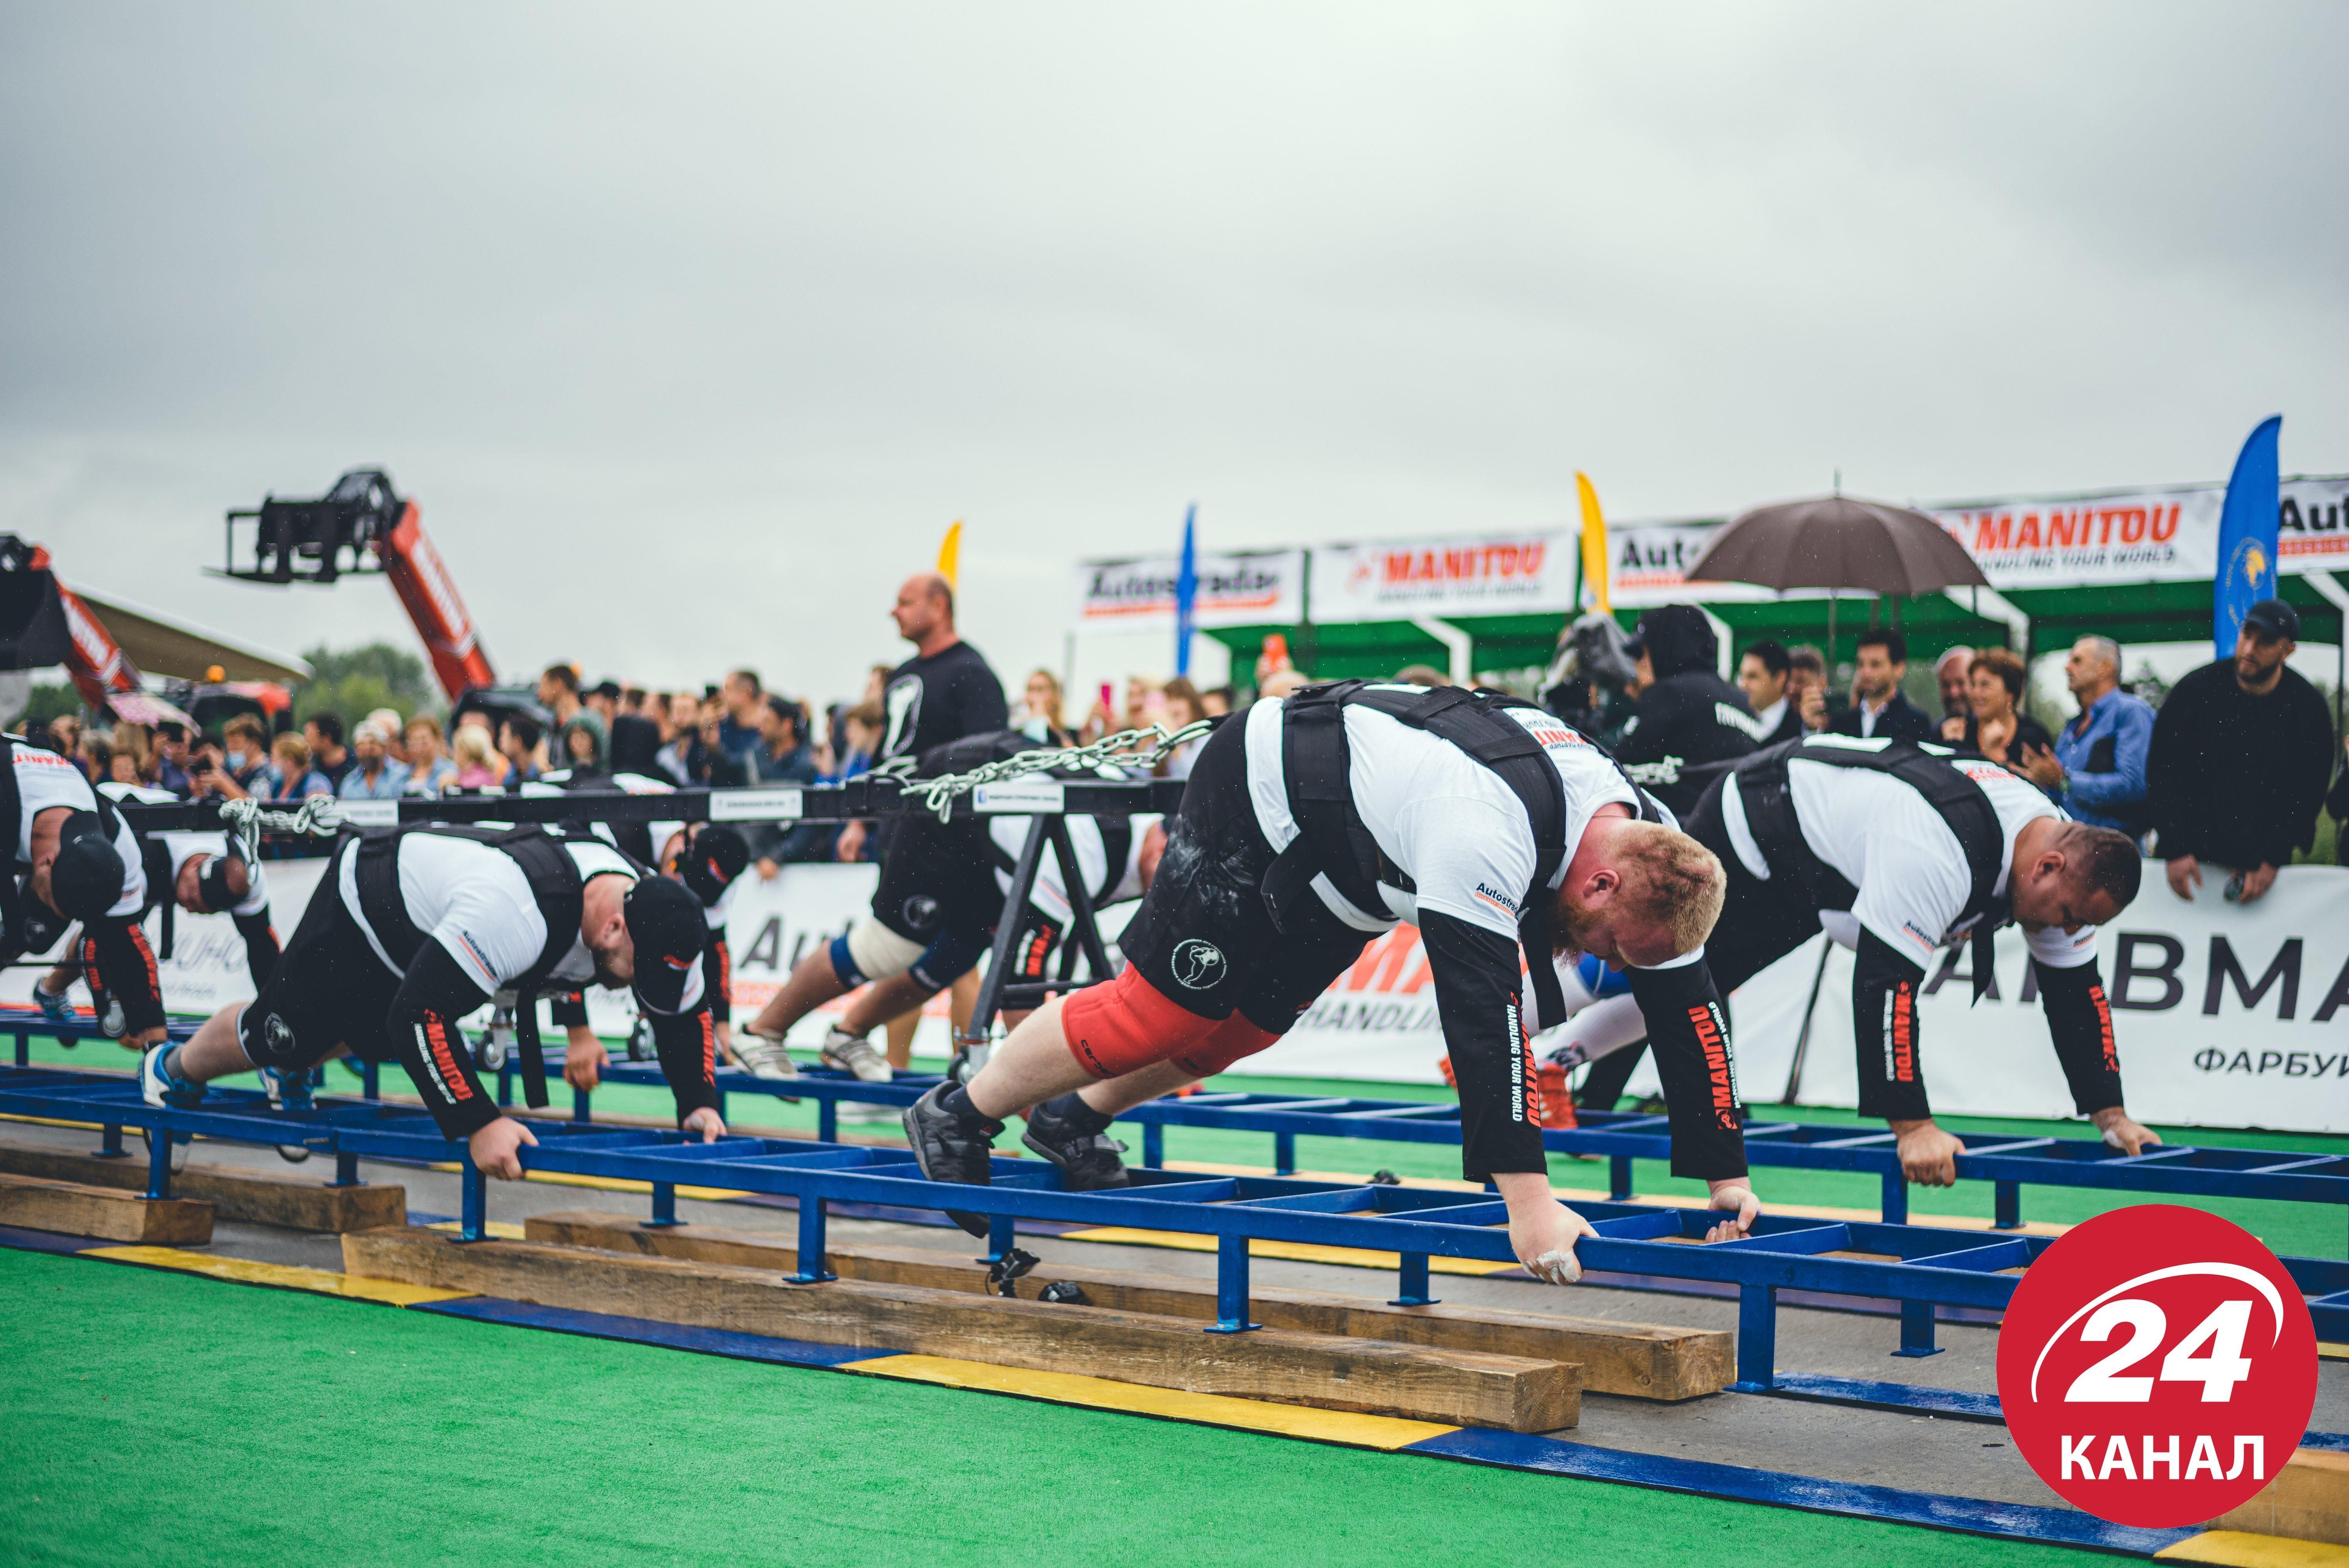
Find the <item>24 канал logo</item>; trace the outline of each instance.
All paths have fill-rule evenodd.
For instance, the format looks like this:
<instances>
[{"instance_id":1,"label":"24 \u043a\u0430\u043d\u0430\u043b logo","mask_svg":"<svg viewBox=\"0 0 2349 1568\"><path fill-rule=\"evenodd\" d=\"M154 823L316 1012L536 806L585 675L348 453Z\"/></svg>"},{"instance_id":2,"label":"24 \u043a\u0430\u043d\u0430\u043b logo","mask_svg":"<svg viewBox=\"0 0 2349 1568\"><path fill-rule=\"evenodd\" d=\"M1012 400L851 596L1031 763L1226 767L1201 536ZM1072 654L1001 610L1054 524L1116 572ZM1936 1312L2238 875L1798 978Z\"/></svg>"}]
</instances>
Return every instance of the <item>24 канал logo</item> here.
<instances>
[{"instance_id":1,"label":"24 \u043a\u0430\u043d\u0430\u043b logo","mask_svg":"<svg viewBox=\"0 0 2349 1568\"><path fill-rule=\"evenodd\" d=\"M2022 1278L2004 1316L1998 1345L1998 1384L2002 1409L2017 1449L2044 1480L2074 1506L2110 1522L2147 1529L2204 1523L2247 1501L2265 1487L2300 1443L2313 1403L2318 1365L2312 1319L2302 1295L2275 1254L2237 1225L2196 1209L2147 1204L2115 1211L2078 1225L2046 1250Z\"/></svg>"}]
</instances>

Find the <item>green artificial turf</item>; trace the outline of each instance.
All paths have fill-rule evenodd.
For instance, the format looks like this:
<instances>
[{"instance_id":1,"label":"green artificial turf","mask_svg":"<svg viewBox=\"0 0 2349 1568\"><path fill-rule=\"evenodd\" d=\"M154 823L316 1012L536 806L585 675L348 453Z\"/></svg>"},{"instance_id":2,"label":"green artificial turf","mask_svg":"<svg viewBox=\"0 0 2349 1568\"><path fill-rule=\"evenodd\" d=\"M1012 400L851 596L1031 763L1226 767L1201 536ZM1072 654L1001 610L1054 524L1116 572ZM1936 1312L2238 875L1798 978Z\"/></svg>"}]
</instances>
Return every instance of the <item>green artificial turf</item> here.
<instances>
[{"instance_id":1,"label":"green artificial turf","mask_svg":"<svg viewBox=\"0 0 2349 1568\"><path fill-rule=\"evenodd\" d=\"M764 1563L927 1568L947 1564L1278 1565L1487 1563L1527 1560L1717 1568L1723 1562L1932 1565L2091 1563L2086 1553L1056 1407L987 1395L569 1336L69 1258L0 1251L0 1548L10 1563Z\"/></svg>"}]
</instances>

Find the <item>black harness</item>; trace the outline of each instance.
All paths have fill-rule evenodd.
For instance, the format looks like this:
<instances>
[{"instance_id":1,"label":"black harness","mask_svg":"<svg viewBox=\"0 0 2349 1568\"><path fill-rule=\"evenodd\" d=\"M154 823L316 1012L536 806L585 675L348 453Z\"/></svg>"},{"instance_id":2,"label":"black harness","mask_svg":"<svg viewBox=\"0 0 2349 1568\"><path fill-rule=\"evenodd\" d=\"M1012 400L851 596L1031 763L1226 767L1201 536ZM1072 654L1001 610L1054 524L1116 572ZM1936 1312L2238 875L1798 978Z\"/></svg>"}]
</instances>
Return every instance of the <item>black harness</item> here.
<instances>
[{"instance_id":1,"label":"black harness","mask_svg":"<svg viewBox=\"0 0 2349 1568\"><path fill-rule=\"evenodd\" d=\"M429 936L411 921L399 889L397 858L399 843L409 834L424 832L481 843L507 854L520 865L548 928L546 944L532 966L509 985L515 996L516 1037L526 1105L534 1109L547 1105L543 1051L537 1025L536 1001L554 970L577 940L584 907L585 881L562 838L535 824L500 828L416 824L362 832L354 850L356 889L363 916L393 965L404 973Z\"/></svg>"},{"instance_id":2,"label":"black harness","mask_svg":"<svg viewBox=\"0 0 2349 1568\"><path fill-rule=\"evenodd\" d=\"M1949 750L1900 740L1811 737L1770 748L1741 762L1734 769L1749 829L1774 877L1785 876L1802 888L1819 910L1850 911L1858 890L1812 851L1800 828L1791 792L1788 765L1793 758L1888 775L1917 790L1950 826L1966 858L1972 885L1959 921L1975 920L1970 937L1974 997L1979 1000L1991 984L1993 933L2012 917L2011 897L1993 893L2005 864L2004 831L1982 786L1948 763Z\"/></svg>"},{"instance_id":3,"label":"black harness","mask_svg":"<svg viewBox=\"0 0 2349 1568\"><path fill-rule=\"evenodd\" d=\"M1358 703L1449 742L1497 775L1526 809L1537 847L1536 871L1520 902L1518 934L1539 1016L1546 1024L1566 1015L1554 965L1549 894L1568 854L1563 779L1533 734L1505 710L1520 707L1562 725L1537 705L1492 691L1450 686L1424 690L1351 679L1306 687L1288 698L1282 711L1282 757L1288 808L1300 831L1264 875L1261 893L1277 928L1286 931L1298 909L1319 902L1311 886L1316 875L1327 875L1339 894L1367 914L1381 915L1387 910L1381 884L1415 892L1413 879L1382 853L1353 803L1344 708ZM1626 776L1643 820L1661 820L1657 805ZM1594 744L1593 749L1621 772L1610 753Z\"/></svg>"}]
</instances>

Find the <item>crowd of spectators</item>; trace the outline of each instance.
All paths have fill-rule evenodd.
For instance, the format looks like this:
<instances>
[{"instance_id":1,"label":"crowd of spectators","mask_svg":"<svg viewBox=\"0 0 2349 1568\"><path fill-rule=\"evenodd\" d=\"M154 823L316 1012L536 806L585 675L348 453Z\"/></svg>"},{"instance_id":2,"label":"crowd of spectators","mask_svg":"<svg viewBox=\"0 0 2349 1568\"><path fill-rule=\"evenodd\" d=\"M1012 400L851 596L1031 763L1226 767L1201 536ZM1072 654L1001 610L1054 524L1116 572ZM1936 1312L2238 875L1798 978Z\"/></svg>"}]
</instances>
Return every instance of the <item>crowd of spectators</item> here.
<instances>
[{"instance_id":1,"label":"crowd of spectators","mask_svg":"<svg viewBox=\"0 0 2349 1568\"><path fill-rule=\"evenodd\" d=\"M2128 832L2165 864L2168 883L2181 897L2193 897L2208 864L2222 869L2229 901L2251 903L2271 888L2279 869L2314 845L2320 814L2349 820L2349 758L2323 695L2287 664L2300 633L2298 614L2283 600L2266 600L2247 613L2233 654L2191 671L2172 687L2159 708L2121 686L2123 650L2106 636L2082 636L2065 656L2064 677L2074 711L2053 733L2026 709L2030 669L2022 656L2005 648L1949 648L1933 666L1942 713L1927 717L1900 693L1908 665L1906 641L1897 630L1873 629L1860 635L1850 701L1837 703L1827 692L1820 650L1759 641L1742 650L1738 683L1757 721L1758 745L1775 744L1808 731L1928 739L1997 762L2033 781L2076 820ZM2335 860L2349 865L2349 827L2335 830Z\"/></svg>"},{"instance_id":2,"label":"crowd of spectators","mask_svg":"<svg viewBox=\"0 0 2349 1568\"><path fill-rule=\"evenodd\" d=\"M914 656L869 667L861 693L822 708L768 688L755 668L739 667L701 689L659 690L611 679L585 686L577 665L558 662L539 676L533 704L461 707L452 730L432 713L376 708L351 724L331 710L309 711L297 727L275 731L259 712L233 714L210 735L179 723L94 725L59 717L31 738L75 759L93 779L191 797L381 799L635 775L680 787L836 783L965 735L1016 724L1064 745L1157 723L1171 731L1307 683L1280 637L1269 638L1246 688L1142 676L1099 686L1079 718L1058 675L1040 667L1026 676L1014 706L990 666L955 632L952 588L926 573L908 580L891 612ZM1940 713L1928 713L1905 693L1909 651L1900 630L1876 626L1858 634L1848 694L1833 692L1821 649L1758 639L1739 650L1733 687L1718 682L1676 706L1700 717L1736 712L1734 750L1776 745L1814 732L1937 742L2024 775L2080 820L2128 831L2167 863L2171 888L2190 897L2207 865L2224 870L2230 899L2255 902L2284 864L2313 845L2320 812L2349 819L2349 778L2324 698L2287 664L2301 628L2290 604L2267 600L2247 614L2235 653L2183 676L2159 709L2121 686L2122 648L2101 635L2078 639L2064 665L2074 712L2053 731L2029 710L2029 665L2005 647L1946 649L1932 666ZM1627 756L1651 750L1675 683L1707 682L1718 650L1692 606L1651 612L1628 640L1608 626L1625 674L1603 699L1580 681L1572 718ZM755 829L751 851L764 877L792 862L877 858L883 841L864 824L775 823ZM1186 777L1199 741L1159 763L1162 777ZM1443 671L1412 665L1393 678L1430 686L1447 684ZM2349 864L2349 830L2336 834L2336 856ZM1644 717L1650 732L1627 746Z\"/></svg>"}]
</instances>

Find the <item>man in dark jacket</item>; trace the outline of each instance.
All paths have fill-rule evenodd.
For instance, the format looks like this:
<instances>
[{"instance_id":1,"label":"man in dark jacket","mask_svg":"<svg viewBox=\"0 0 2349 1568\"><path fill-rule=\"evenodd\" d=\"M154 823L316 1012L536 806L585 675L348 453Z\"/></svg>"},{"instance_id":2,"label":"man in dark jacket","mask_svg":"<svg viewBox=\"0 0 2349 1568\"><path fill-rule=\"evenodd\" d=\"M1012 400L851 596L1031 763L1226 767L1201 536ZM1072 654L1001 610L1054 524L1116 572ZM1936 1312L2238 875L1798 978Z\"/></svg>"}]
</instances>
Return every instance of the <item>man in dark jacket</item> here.
<instances>
[{"instance_id":1,"label":"man in dark jacket","mask_svg":"<svg viewBox=\"0 0 2349 1568\"><path fill-rule=\"evenodd\" d=\"M2200 882L2200 862L2207 859L2239 874L2240 887L2230 886L2239 902L2250 903L2264 894L2294 849L2308 849L2332 768L2331 720L2323 701L2308 681L2286 665L2299 630L2298 613L2282 600L2265 600L2245 614L2234 656L2194 670L2173 686L2157 718L2147 757L2148 807L2172 892L2189 900Z\"/></svg>"},{"instance_id":2,"label":"man in dark jacket","mask_svg":"<svg viewBox=\"0 0 2349 1568\"><path fill-rule=\"evenodd\" d=\"M1901 632L1888 628L1871 628L1858 636L1852 705L1828 726L1833 733L1922 742L1935 739L1936 722L1906 697L1900 688L1907 671L1907 645Z\"/></svg>"},{"instance_id":3,"label":"man in dark jacket","mask_svg":"<svg viewBox=\"0 0 2349 1568\"><path fill-rule=\"evenodd\" d=\"M1694 605L1674 604L1651 610L1642 616L1629 649L1640 665L1641 686L1634 717L1620 733L1615 750L1630 775L1677 815L1689 811L1721 769L1702 765L1727 762L1750 754L1766 731L1755 718L1745 695L1716 674L1720 645L1702 611Z\"/></svg>"}]
</instances>

